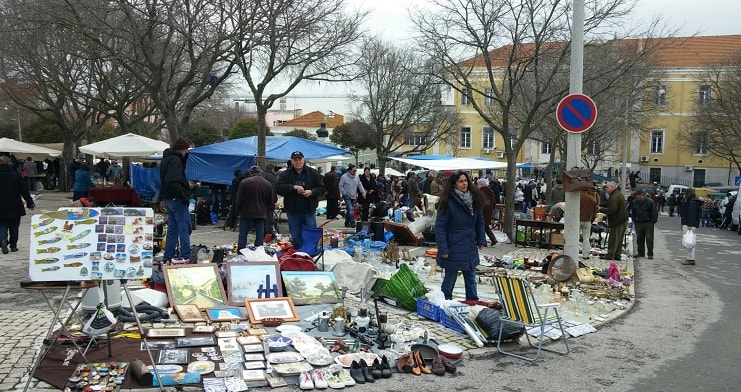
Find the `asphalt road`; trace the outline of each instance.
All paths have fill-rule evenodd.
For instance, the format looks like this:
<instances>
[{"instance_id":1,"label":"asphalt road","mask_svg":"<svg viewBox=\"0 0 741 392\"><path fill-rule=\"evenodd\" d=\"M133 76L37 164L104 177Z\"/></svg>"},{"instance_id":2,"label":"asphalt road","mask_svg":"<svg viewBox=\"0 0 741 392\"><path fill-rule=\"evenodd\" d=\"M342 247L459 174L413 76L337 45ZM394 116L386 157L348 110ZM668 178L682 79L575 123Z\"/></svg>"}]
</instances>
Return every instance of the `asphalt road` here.
<instances>
[{"instance_id":1,"label":"asphalt road","mask_svg":"<svg viewBox=\"0 0 741 392\"><path fill-rule=\"evenodd\" d=\"M475 354L461 362L455 375L442 377L432 376L394 375L391 379L353 387L353 391L460 391L464 390L505 391L573 391L578 390L601 391L737 391L741 375L734 367L741 362L741 351L737 347L740 307L737 300L741 279L740 252L741 238L734 232L699 228L697 266L681 266L685 251L681 247L681 230L678 217L662 216L657 226L655 260L641 259L636 262L636 305L625 316L601 328L595 333L570 340L572 351L567 357L546 353L534 364L499 355L493 349L484 354ZM4 277L0 282L0 310L25 309L48 310L40 295L19 289L18 281L28 274L28 251L0 255L0 264ZM21 233L28 233L28 216L22 222ZM22 237L19 247L27 247L27 239ZM44 201L40 199L37 204L43 209Z\"/></svg>"}]
</instances>

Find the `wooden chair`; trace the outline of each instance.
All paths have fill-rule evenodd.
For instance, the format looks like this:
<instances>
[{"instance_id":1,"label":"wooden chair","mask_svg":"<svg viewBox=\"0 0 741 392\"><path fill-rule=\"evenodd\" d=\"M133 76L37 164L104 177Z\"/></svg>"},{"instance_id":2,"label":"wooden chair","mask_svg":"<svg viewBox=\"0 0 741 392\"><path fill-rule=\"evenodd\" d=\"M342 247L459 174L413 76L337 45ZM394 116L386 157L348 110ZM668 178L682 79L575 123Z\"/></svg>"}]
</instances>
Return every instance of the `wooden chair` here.
<instances>
[{"instance_id":1,"label":"wooden chair","mask_svg":"<svg viewBox=\"0 0 741 392\"><path fill-rule=\"evenodd\" d=\"M570 351L567 339L558 310L560 303L537 304L529 281L525 278L497 274L494 278L502 307L501 318L502 323L507 322L521 325L526 328L539 327L538 342L537 346L531 342L529 334L524 333L531 348L538 348L534 356L528 356L502 350L502 328L498 340L497 349L502 354L533 362L538 359L542 351L547 351L563 355L568 355ZM545 338L546 327L557 325L562 335L561 339L565 347L565 351L560 351L543 347L543 342ZM549 314L550 310L554 311Z\"/></svg>"}]
</instances>

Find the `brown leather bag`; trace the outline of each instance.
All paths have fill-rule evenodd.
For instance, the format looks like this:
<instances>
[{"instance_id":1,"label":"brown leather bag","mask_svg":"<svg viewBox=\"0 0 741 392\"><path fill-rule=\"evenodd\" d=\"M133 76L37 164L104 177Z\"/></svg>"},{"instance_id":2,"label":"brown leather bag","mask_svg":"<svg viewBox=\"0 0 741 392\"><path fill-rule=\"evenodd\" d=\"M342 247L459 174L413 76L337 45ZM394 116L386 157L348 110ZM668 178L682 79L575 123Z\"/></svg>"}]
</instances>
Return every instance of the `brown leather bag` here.
<instances>
[{"instance_id":1,"label":"brown leather bag","mask_svg":"<svg viewBox=\"0 0 741 392\"><path fill-rule=\"evenodd\" d=\"M573 169L562 173L562 184L565 192L577 192L583 190L593 189L594 186L592 178L592 172L588 169L584 169L573 168Z\"/></svg>"}]
</instances>

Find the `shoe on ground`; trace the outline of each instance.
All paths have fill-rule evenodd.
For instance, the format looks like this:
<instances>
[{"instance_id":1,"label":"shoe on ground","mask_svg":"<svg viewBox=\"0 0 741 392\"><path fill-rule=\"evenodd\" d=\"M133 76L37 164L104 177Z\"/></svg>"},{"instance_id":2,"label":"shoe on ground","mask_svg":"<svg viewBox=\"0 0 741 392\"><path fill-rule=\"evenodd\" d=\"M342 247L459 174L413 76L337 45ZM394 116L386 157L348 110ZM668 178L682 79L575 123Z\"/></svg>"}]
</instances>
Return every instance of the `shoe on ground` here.
<instances>
[{"instance_id":1,"label":"shoe on ground","mask_svg":"<svg viewBox=\"0 0 741 392\"><path fill-rule=\"evenodd\" d=\"M20 250L16 247L11 247L10 251L13 252L17 252Z\"/></svg>"},{"instance_id":2,"label":"shoe on ground","mask_svg":"<svg viewBox=\"0 0 741 392\"><path fill-rule=\"evenodd\" d=\"M350 374L351 378L358 384L364 384L366 381L363 370L360 365L357 361L353 361L351 365Z\"/></svg>"},{"instance_id":3,"label":"shoe on ground","mask_svg":"<svg viewBox=\"0 0 741 392\"><path fill-rule=\"evenodd\" d=\"M431 368L433 374L440 376L441 376L445 375L446 371L442 361L442 358L443 357L439 356L433 360Z\"/></svg>"},{"instance_id":4,"label":"shoe on ground","mask_svg":"<svg viewBox=\"0 0 741 392\"><path fill-rule=\"evenodd\" d=\"M368 365L366 361L363 359L361 359L359 365L361 369L366 382L369 383L374 383L375 379L372 373L372 367Z\"/></svg>"},{"instance_id":5,"label":"shoe on ground","mask_svg":"<svg viewBox=\"0 0 741 392\"><path fill-rule=\"evenodd\" d=\"M325 380L329 388L334 389L341 389L345 388L345 383L338 377L340 376L335 375L330 372L324 371L323 374Z\"/></svg>"},{"instance_id":6,"label":"shoe on ground","mask_svg":"<svg viewBox=\"0 0 741 392\"><path fill-rule=\"evenodd\" d=\"M0 243L0 245L2 249L2 253L4 254L8 254L9 252L8 246L8 242L6 240L2 240Z\"/></svg>"},{"instance_id":7,"label":"shoe on ground","mask_svg":"<svg viewBox=\"0 0 741 392\"><path fill-rule=\"evenodd\" d=\"M605 260L607 260L611 259L609 256L605 255L600 255L599 258Z\"/></svg>"},{"instance_id":8,"label":"shoe on ground","mask_svg":"<svg viewBox=\"0 0 741 392\"><path fill-rule=\"evenodd\" d=\"M371 367L371 373L374 379L378 379L382 378L382 372L381 363L378 358L375 358L375 359L370 367Z\"/></svg>"},{"instance_id":9,"label":"shoe on ground","mask_svg":"<svg viewBox=\"0 0 741 392\"><path fill-rule=\"evenodd\" d=\"M686 260L681 263L684 265L695 265L695 260Z\"/></svg>"},{"instance_id":10,"label":"shoe on ground","mask_svg":"<svg viewBox=\"0 0 741 392\"><path fill-rule=\"evenodd\" d=\"M315 370L311 372L311 376L314 386L314 388L319 389L324 389L328 388L328 383L324 376L324 373L320 370Z\"/></svg>"},{"instance_id":11,"label":"shoe on ground","mask_svg":"<svg viewBox=\"0 0 741 392\"><path fill-rule=\"evenodd\" d=\"M652 256L654 255L650 255L646 258L651 259L655 258Z\"/></svg>"},{"instance_id":12,"label":"shoe on ground","mask_svg":"<svg viewBox=\"0 0 741 392\"><path fill-rule=\"evenodd\" d=\"M310 375L309 372L301 372L301 373L299 377L299 385L300 389L305 390L309 390L314 389L314 384Z\"/></svg>"},{"instance_id":13,"label":"shoe on ground","mask_svg":"<svg viewBox=\"0 0 741 392\"><path fill-rule=\"evenodd\" d=\"M346 387L349 386L353 386L357 383L356 382L353 378L350 373L350 369L345 369L343 368L338 374L339 379Z\"/></svg>"},{"instance_id":14,"label":"shoe on ground","mask_svg":"<svg viewBox=\"0 0 741 392\"><path fill-rule=\"evenodd\" d=\"M440 357L442 361L442 363L444 367L446 372L451 373L451 374L456 372L457 370L456 366L451 363L448 359L444 357Z\"/></svg>"}]
</instances>

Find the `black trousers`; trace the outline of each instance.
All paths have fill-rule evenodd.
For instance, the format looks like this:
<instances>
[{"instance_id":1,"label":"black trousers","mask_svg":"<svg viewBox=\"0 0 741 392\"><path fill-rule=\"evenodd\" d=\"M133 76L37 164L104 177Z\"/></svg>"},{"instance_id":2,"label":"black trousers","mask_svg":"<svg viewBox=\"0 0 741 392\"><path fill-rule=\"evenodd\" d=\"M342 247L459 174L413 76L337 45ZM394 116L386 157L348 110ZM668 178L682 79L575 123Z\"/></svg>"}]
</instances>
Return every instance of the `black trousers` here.
<instances>
[{"instance_id":1,"label":"black trousers","mask_svg":"<svg viewBox=\"0 0 741 392\"><path fill-rule=\"evenodd\" d=\"M327 197L326 218L329 219L335 219L336 217L339 213L339 199L335 199L333 198Z\"/></svg>"}]
</instances>

